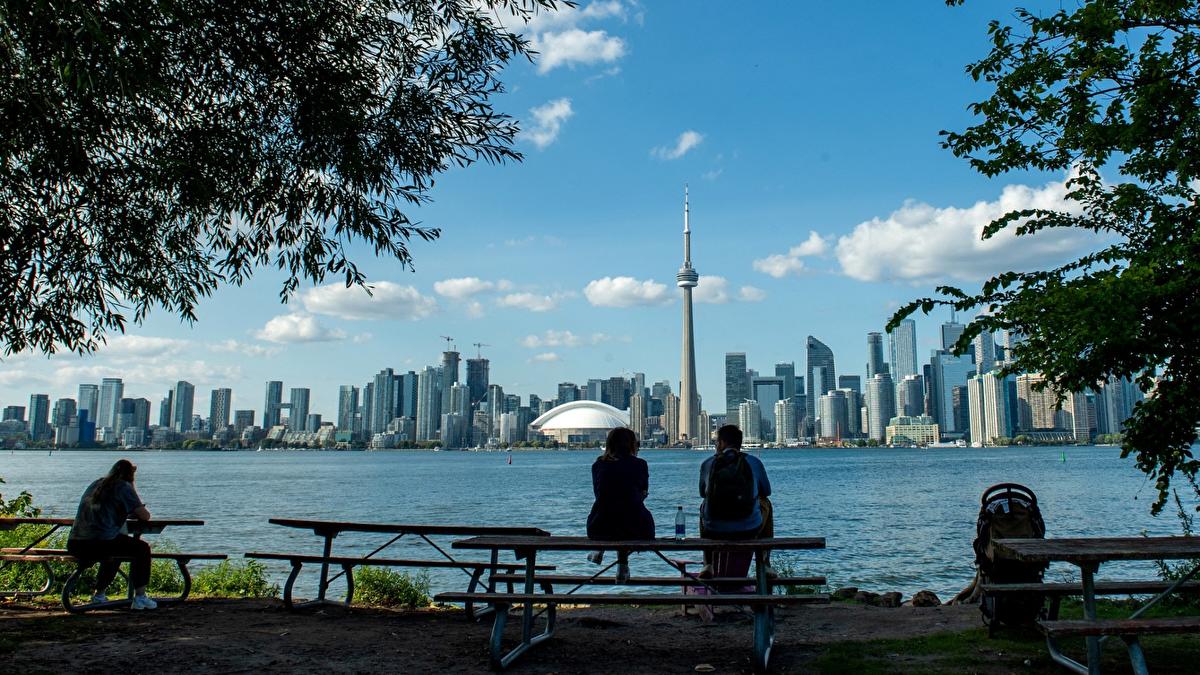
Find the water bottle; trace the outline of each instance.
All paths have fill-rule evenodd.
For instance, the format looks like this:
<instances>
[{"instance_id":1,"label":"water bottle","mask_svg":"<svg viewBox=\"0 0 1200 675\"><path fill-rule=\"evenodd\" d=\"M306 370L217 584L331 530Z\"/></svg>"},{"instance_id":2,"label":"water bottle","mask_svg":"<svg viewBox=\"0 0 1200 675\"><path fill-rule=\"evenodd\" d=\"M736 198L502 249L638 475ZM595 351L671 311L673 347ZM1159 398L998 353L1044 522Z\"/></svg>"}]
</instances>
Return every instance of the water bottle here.
<instances>
[{"instance_id":1,"label":"water bottle","mask_svg":"<svg viewBox=\"0 0 1200 675\"><path fill-rule=\"evenodd\" d=\"M680 540L684 539L686 534L686 528L685 517L682 506L679 505L675 519L675 539Z\"/></svg>"}]
</instances>

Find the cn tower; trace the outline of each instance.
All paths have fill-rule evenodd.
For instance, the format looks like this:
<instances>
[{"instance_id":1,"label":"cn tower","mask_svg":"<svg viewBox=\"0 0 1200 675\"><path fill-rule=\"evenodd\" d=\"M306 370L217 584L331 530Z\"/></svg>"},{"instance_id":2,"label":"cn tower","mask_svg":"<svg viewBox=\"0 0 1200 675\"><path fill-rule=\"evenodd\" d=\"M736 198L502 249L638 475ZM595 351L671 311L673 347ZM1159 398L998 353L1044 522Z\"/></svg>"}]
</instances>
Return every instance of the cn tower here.
<instances>
[{"instance_id":1,"label":"cn tower","mask_svg":"<svg viewBox=\"0 0 1200 675\"><path fill-rule=\"evenodd\" d=\"M684 219L683 241L684 245L684 262L677 274L677 285L683 290L683 313L682 350L677 438L692 443L697 443L699 408L696 380L695 351L694 346L692 301L692 289L697 286L699 276L691 263L688 190L685 184Z\"/></svg>"}]
</instances>

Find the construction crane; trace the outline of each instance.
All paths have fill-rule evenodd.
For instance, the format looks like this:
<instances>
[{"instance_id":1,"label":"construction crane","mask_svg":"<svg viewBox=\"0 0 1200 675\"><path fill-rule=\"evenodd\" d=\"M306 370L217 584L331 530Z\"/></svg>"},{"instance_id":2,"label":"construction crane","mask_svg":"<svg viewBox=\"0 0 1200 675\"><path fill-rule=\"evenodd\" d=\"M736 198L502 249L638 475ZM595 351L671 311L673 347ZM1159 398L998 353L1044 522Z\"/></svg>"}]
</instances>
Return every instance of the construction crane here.
<instances>
[{"instance_id":1,"label":"construction crane","mask_svg":"<svg viewBox=\"0 0 1200 675\"><path fill-rule=\"evenodd\" d=\"M471 343L477 347L477 359L481 359L481 348L484 346L491 346L493 345L482 343Z\"/></svg>"},{"instance_id":2,"label":"construction crane","mask_svg":"<svg viewBox=\"0 0 1200 675\"><path fill-rule=\"evenodd\" d=\"M454 351L452 346L452 342L453 338L449 336L441 335L440 338L446 340L447 344L447 348L446 351Z\"/></svg>"}]
</instances>

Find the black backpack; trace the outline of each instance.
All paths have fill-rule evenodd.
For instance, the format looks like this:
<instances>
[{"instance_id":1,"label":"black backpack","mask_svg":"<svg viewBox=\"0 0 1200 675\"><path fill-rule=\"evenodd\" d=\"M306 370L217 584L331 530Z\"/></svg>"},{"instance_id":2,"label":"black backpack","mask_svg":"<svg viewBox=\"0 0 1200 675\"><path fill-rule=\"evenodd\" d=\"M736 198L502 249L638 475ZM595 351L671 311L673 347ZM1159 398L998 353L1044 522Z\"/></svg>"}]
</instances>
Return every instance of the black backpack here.
<instances>
[{"instance_id":1,"label":"black backpack","mask_svg":"<svg viewBox=\"0 0 1200 675\"><path fill-rule=\"evenodd\" d=\"M748 517L753 511L757 495L756 482L753 471L747 458L741 451L731 453L723 453L713 458L706 483L705 505L707 517L712 520L738 520Z\"/></svg>"},{"instance_id":2,"label":"black backpack","mask_svg":"<svg viewBox=\"0 0 1200 675\"><path fill-rule=\"evenodd\" d=\"M1046 527L1034 493L1027 487L1013 483L1002 483L988 488L983 494L977 524L977 536L974 542L975 559L982 583L1041 583L1047 563L1031 563L999 558L995 554L994 540L1007 538L1040 539L1045 537ZM1040 615L1045 597L1039 593L1024 594L1006 594L1002 597L984 595L980 610L991 635L999 624L1015 627L1031 627Z\"/></svg>"}]
</instances>

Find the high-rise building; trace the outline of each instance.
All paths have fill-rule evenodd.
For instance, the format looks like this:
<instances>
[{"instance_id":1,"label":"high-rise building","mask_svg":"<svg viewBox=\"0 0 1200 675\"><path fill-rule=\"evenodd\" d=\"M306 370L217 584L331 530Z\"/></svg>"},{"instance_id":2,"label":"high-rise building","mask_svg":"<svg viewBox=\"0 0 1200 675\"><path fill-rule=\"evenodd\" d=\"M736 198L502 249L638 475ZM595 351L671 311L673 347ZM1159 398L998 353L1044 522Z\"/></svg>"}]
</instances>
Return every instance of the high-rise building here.
<instances>
[{"instance_id":1,"label":"high-rise building","mask_svg":"<svg viewBox=\"0 0 1200 675\"><path fill-rule=\"evenodd\" d=\"M309 388L291 388L289 398L289 418L288 429L292 431L306 431L308 419L310 408L310 395L311 393Z\"/></svg>"},{"instance_id":2,"label":"high-rise building","mask_svg":"<svg viewBox=\"0 0 1200 675\"><path fill-rule=\"evenodd\" d=\"M781 362L775 364L775 376L781 378L784 386L784 398L790 399L794 398L797 392L797 385L794 362Z\"/></svg>"},{"instance_id":3,"label":"high-rise building","mask_svg":"<svg viewBox=\"0 0 1200 675\"><path fill-rule=\"evenodd\" d=\"M931 412L941 432L951 434L969 432L968 428L959 425L959 419L955 415L953 392L956 387L965 387L968 379L976 370L970 354L955 356L946 350L937 350L932 353L930 367Z\"/></svg>"},{"instance_id":4,"label":"high-rise building","mask_svg":"<svg viewBox=\"0 0 1200 675\"><path fill-rule=\"evenodd\" d=\"M78 416L76 400L69 398L61 398L56 400L51 415L49 432L54 439L57 445L72 445L78 443Z\"/></svg>"},{"instance_id":5,"label":"high-rise building","mask_svg":"<svg viewBox=\"0 0 1200 675\"><path fill-rule=\"evenodd\" d=\"M503 445L509 445L520 440L517 433L518 425L518 415L515 413L507 413L501 413L499 420L499 430L498 437Z\"/></svg>"},{"instance_id":6,"label":"high-rise building","mask_svg":"<svg viewBox=\"0 0 1200 675\"><path fill-rule=\"evenodd\" d=\"M581 400L581 393L579 387L571 382L558 383L557 396L557 404L560 405L574 401Z\"/></svg>"},{"instance_id":7,"label":"high-rise building","mask_svg":"<svg viewBox=\"0 0 1200 675\"><path fill-rule=\"evenodd\" d=\"M88 421L89 419L93 423L97 421L99 403L99 386L94 384L80 384L78 388L77 413L82 413L86 412Z\"/></svg>"},{"instance_id":8,"label":"high-rise building","mask_svg":"<svg viewBox=\"0 0 1200 675\"><path fill-rule=\"evenodd\" d=\"M1024 373L1016 377L1017 397L1016 426L1017 432L1042 431L1052 430L1059 427L1058 420L1058 406L1054 389L1046 385L1045 377L1039 373Z\"/></svg>"},{"instance_id":9,"label":"high-rise building","mask_svg":"<svg viewBox=\"0 0 1200 675\"><path fill-rule=\"evenodd\" d=\"M50 417L50 402L48 394L34 394L30 396L29 411L29 433L31 440L36 441L50 440L52 436L51 428L49 423Z\"/></svg>"},{"instance_id":10,"label":"high-rise building","mask_svg":"<svg viewBox=\"0 0 1200 675\"><path fill-rule=\"evenodd\" d=\"M849 425L849 412L848 403L844 390L831 390L819 397L819 436L823 439L839 439L847 435L847 429Z\"/></svg>"},{"instance_id":11,"label":"high-rise building","mask_svg":"<svg viewBox=\"0 0 1200 675\"><path fill-rule=\"evenodd\" d=\"M784 399L776 402L774 406L774 412L775 442L781 445L794 438L795 424L795 407L790 399Z\"/></svg>"},{"instance_id":12,"label":"high-rise building","mask_svg":"<svg viewBox=\"0 0 1200 675\"><path fill-rule=\"evenodd\" d=\"M25 406L13 406L11 405L4 408L2 421L14 421L25 422Z\"/></svg>"},{"instance_id":13,"label":"high-rise building","mask_svg":"<svg viewBox=\"0 0 1200 675\"><path fill-rule=\"evenodd\" d=\"M255 410L236 410L234 413L234 425L235 433L240 437L247 427L254 426Z\"/></svg>"},{"instance_id":14,"label":"high-rise building","mask_svg":"<svg viewBox=\"0 0 1200 675\"><path fill-rule=\"evenodd\" d=\"M877 373L884 373L889 372L883 356L883 341L882 334L878 332L869 332L867 336L868 356L866 377L869 382Z\"/></svg>"},{"instance_id":15,"label":"high-rise building","mask_svg":"<svg viewBox=\"0 0 1200 675\"><path fill-rule=\"evenodd\" d=\"M738 424L743 433L745 443L761 443L763 439L761 424L762 420L762 413L757 401L750 399L742 402L739 406Z\"/></svg>"},{"instance_id":16,"label":"high-rise building","mask_svg":"<svg viewBox=\"0 0 1200 675\"><path fill-rule=\"evenodd\" d=\"M916 329L915 321L911 319L903 319L890 334L890 372L895 382L902 383L908 376L920 374L917 364Z\"/></svg>"},{"instance_id":17,"label":"high-rise building","mask_svg":"<svg viewBox=\"0 0 1200 675\"><path fill-rule=\"evenodd\" d=\"M749 374L747 368L746 353L725 353L725 387L726 413L729 419L733 419L737 416L739 407L742 401L751 398Z\"/></svg>"},{"instance_id":18,"label":"high-rise building","mask_svg":"<svg viewBox=\"0 0 1200 675\"><path fill-rule=\"evenodd\" d=\"M667 392L663 398L663 419L662 426L665 432L668 445L674 445L677 439L674 430L678 429L679 423L679 398L673 393Z\"/></svg>"},{"instance_id":19,"label":"high-rise building","mask_svg":"<svg viewBox=\"0 0 1200 675\"><path fill-rule=\"evenodd\" d=\"M305 416L305 425L304 429L306 432L313 433L317 432L320 428L322 424L322 414L310 413Z\"/></svg>"},{"instance_id":20,"label":"high-rise building","mask_svg":"<svg viewBox=\"0 0 1200 675\"><path fill-rule=\"evenodd\" d=\"M951 321L941 324L941 349L947 352L952 352L955 345L964 332L966 327L962 324L957 322L952 316Z\"/></svg>"},{"instance_id":21,"label":"high-rise building","mask_svg":"<svg viewBox=\"0 0 1200 675\"><path fill-rule=\"evenodd\" d=\"M398 396L395 373L392 368L385 368L373 377L373 381L371 409L369 430L373 433L381 433L385 431L389 423L397 416L396 405Z\"/></svg>"},{"instance_id":22,"label":"high-rise building","mask_svg":"<svg viewBox=\"0 0 1200 675\"><path fill-rule=\"evenodd\" d=\"M925 389L923 377L919 375L907 375L897 385L897 399L896 404L897 416L918 417L924 415L925 399Z\"/></svg>"},{"instance_id":23,"label":"high-rise building","mask_svg":"<svg viewBox=\"0 0 1200 675\"><path fill-rule=\"evenodd\" d=\"M194 407L194 385L186 381L178 381L173 389L171 423L172 429L178 433L184 433L192 430L192 419Z\"/></svg>"},{"instance_id":24,"label":"high-rise building","mask_svg":"<svg viewBox=\"0 0 1200 675\"><path fill-rule=\"evenodd\" d=\"M443 415L451 413L459 415L464 426L470 415L470 399L469 388L465 385L461 383L456 383L451 385L449 403L449 408L443 411ZM537 397L531 396L531 404L533 403L532 399Z\"/></svg>"},{"instance_id":25,"label":"high-rise building","mask_svg":"<svg viewBox=\"0 0 1200 675\"><path fill-rule=\"evenodd\" d=\"M977 447L994 444L996 439L1009 436L1011 432L1009 421L1008 399L1005 378L999 377L993 372L988 372L981 375L977 375L968 380L967 389L969 405L971 444Z\"/></svg>"},{"instance_id":26,"label":"high-rise building","mask_svg":"<svg viewBox=\"0 0 1200 675\"><path fill-rule=\"evenodd\" d=\"M505 397L502 386L496 384L492 384L488 386L487 403L487 408L489 424L489 437L499 437L500 415L505 412Z\"/></svg>"},{"instance_id":27,"label":"high-rise building","mask_svg":"<svg viewBox=\"0 0 1200 675\"><path fill-rule=\"evenodd\" d=\"M878 441L884 441L886 433L886 428L892 417L895 417L895 386L889 373L884 372L875 374L867 383L868 437Z\"/></svg>"},{"instance_id":28,"label":"high-rise building","mask_svg":"<svg viewBox=\"0 0 1200 675\"><path fill-rule=\"evenodd\" d=\"M438 392L439 376L436 368L427 367L419 372L418 378L416 430L417 440L422 441L434 440L436 436L440 403L440 398Z\"/></svg>"},{"instance_id":29,"label":"high-rise building","mask_svg":"<svg viewBox=\"0 0 1200 675\"><path fill-rule=\"evenodd\" d=\"M353 385L341 385L339 388L339 397L337 427L338 431L349 431L353 430L355 415L358 409L359 401L359 388Z\"/></svg>"},{"instance_id":30,"label":"high-rise building","mask_svg":"<svg viewBox=\"0 0 1200 675\"><path fill-rule=\"evenodd\" d=\"M814 422L817 413L816 406L818 397L828 391L837 388L837 379L833 351L823 343L811 335L807 337L806 346L807 367L806 374L806 409L807 419L805 433L810 436L815 435Z\"/></svg>"},{"instance_id":31,"label":"high-rise building","mask_svg":"<svg viewBox=\"0 0 1200 675\"><path fill-rule=\"evenodd\" d=\"M603 385L601 401L620 410L628 409L629 405L629 397L630 393L629 380L622 377L612 377L605 381Z\"/></svg>"},{"instance_id":32,"label":"high-rise building","mask_svg":"<svg viewBox=\"0 0 1200 675\"><path fill-rule=\"evenodd\" d=\"M683 316L679 414L678 423L677 437L690 443L698 439L700 406L696 378L695 354L693 328L692 291L698 284L699 275L692 265L691 257L688 194L685 186L684 219L684 257L683 264L676 275L677 285L682 291Z\"/></svg>"},{"instance_id":33,"label":"high-rise building","mask_svg":"<svg viewBox=\"0 0 1200 675\"><path fill-rule=\"evenodd\" d=\"M263 426L264 430L268 430L280 424L281 414L283 383L280 381L267 381L266 387L265 401L263 411Z\"/></svg>"},{"instance_id":34,"label":"high-rise building","mask_svg":"<svg viewBox=\"0 0 1200 675\"><path fill-rule=\"evenodd\" d=\"M211 394L210 409L210 430L215 433L228 427L230 422L230 416L232 413L232 392L230 388L219 388L212 390Z\"/></svg>"},{"instance_id":35,"label":"high-rise building","mask_svg":"<svg viewBox=\"0 0 1200 675\"><path fill-rule=\"evenodd\" d=\"M638 436L639 440L645 441L646 437L646 431L645 398L641 392L637 391L630 396L630 429Z\"/></svg>"},{"instance_id":36,"label":"high-rise building","mask_svg":"<svg viewBox=\"0 0 1200 675\"><path fill-rule=\"evenodd\" d=\"M461 413L451 412L442 415L441 427L442 431L441 436L442 446L446 448L462 448L470 446L470 439L467 432L466 418ZM469 405L469 388L460 384L454 384L467 393L467 402Z\"/></svg>"},{"instance_id":37,"label":"high-rise building","mask_svg":"<svg viewBox=\"0 0 1200 675\"><path fill-rule=\"evenodd\" d=\"M855 388L843 387L839 387L838 391L842 392L846 399L846 426L842 431L842 437L857 437L861 435L863 429L861 412L863 408L862 402L863 398L859 390ZM857 379L858 376L853 376Z\"/></svg>"},{"instance_id":38,"label":"high-rise building","mask_svg":"<svg viewBox=\"0 0 1200 675\"><path fill-rule=\"evenodd\" d=\"M441 397L440 408L443 413L452 412L454 408L451 404L451 387L459 382L460 352L450 350L443 352L441 370L440 393Z\"/></svg>"},{"instance_id":39,"label":"high-rise building","mask_svg":"<svg viewBox=\"0 0 1200 675\"><path fill-rule=\"evenodd\" d=\"M1091 434L1092 422L1087 397L1084 392L1076 392L1067 395L1063 403L1062 410L1066 419L1066 428L1070 430L1076 443L1085 445L1091 441Z\"/></svg>"},{"instance_id":40,"label":"high-rise building","mask_svg":"<svg viewBox=\"0 0 1200 675\"><path fill-rule=\"evenodd\" d=\"M984 331L975 337L973 344L973 348L977 375L985 374L991 371L995 366L995 343L993 335L989 331Z\"/></svg>"},{"instance_id":41,"label":"high-rise building","mask_svg":"<svg viewBox=\"0 0 1200 675\"><path fill-rule=\"evenodd\" d=\"M761 425L761 438L766 439L774 439L778 433L775 427L775 404L779 401L786 400L784 381L782 377L772 376L758 376L751 379L751 395L747 397L758 402L760 412L764 415ZM796 435L793 429L784 429L783 433L785 437Z\"/></svg>"},{"instance_id":42,"label":"high-rise building","mask_svg":"<svg viewBox=\"0 0 1200 675\"><path fill-rule=\"evenodd\" d=\"M472 406L476 406L483 400L486 395L489 384L489 361L485 358L466 359L466 379Z\"/></svg>"},{"instance_id":43,"label":"high-rise building","mask_svg":"<svg viewBox=\"0 0 1200 675\"><path fill-rule=\"evenodd\" d=\"M398 411L401 416L409 418L415 421L417 416L417 403L419 387L419 377L417 373L413 371L409 371L400 377L399 392L398 398L399 402Z\"/></svg>"},{"instance_id":44,"label":"high-rise building","mask_svg":"<svg viewBox=\"0 0 1200 675\"><path fill-rule=\"evenodd\" d=\"M117 422L118 407L124 391L123 382L120 378L103 378L100 387L100 393L99 410L97 420L97 429L104 428L115 429Z\"/></svg>"}]
</instances>

